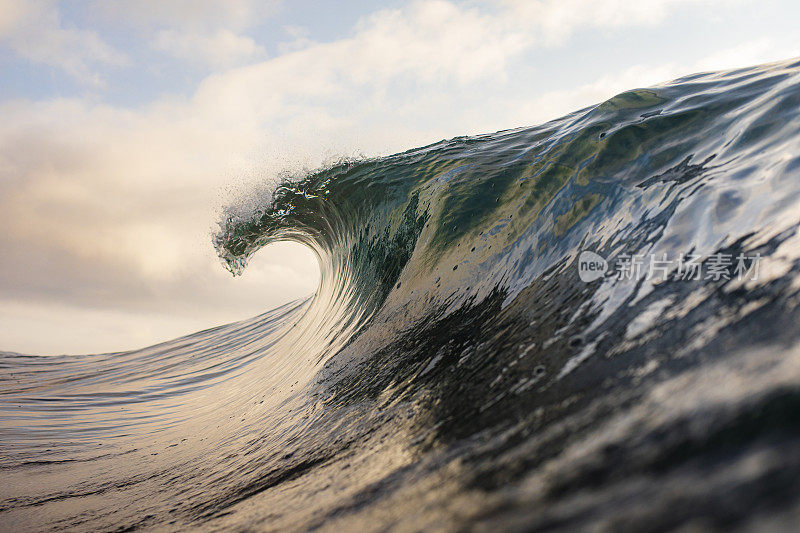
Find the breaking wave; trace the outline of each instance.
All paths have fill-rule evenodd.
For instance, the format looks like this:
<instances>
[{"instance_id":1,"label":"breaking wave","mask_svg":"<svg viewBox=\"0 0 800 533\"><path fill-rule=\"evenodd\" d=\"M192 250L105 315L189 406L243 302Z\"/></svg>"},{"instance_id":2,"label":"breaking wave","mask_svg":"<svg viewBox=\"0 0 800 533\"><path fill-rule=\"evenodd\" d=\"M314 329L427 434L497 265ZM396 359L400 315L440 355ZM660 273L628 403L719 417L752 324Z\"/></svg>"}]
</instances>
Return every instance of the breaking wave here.
<instances>
[{"instance_id":1,"label":"breaking wave","mask_svg":"<svg viewBox=\"0 0 800 533\"><path fill-rule=\"evenodd\" d=\"M4 353L0 359L0 525L5 529L129 530L134 529L282 530L287 529L535 529L789 526L799 509L800 479L800 328L800 62L790 61L732 71L692 75L656 87L633 90L541 126L449 140L387 157L344 162L278 186L269 201L243 216L231 208L213 241L227 269L240 274L253 254L271 242L290 240L311 247L320 262L321 284L313 296L246 320L140 350L102 355L43 357ZM588 250L593 274L587 279L581 257Z\"/></svg>"}]
</instances>

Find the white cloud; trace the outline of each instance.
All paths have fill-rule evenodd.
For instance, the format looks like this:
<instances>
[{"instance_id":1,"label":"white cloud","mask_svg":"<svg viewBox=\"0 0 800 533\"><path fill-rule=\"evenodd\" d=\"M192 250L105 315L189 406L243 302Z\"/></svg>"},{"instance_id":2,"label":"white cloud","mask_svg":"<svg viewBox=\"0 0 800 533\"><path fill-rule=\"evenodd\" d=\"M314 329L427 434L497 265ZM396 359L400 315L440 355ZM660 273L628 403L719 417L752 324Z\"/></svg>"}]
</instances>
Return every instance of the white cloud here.
<instances>
[{"instance_id":1,"label":"white cloud","mask_svg":"<svg viewBox=\"0 0 800 533\"><path fill-rule=\"evenodd\" d=\"M611 29L634 25L657 25L673 10L684 5L707 3L726 4L730 0L720 0L709 2L698 0L606 0L602 1L592 0L490 0L490 3L507 8L511 16L520 24L532 24L540 31L544 42L548 44L561 43L578 30L588 27Z\"/></svg>"},{"instance_id":2,"label":"white cloud","mask_svg":"<svg viewBox=\"0 0 800 533\"><path fill-rule=\"evenodd\" d=\"M696 69L706 71L737 68L800 55L800 42L788 48L781 48L771 37L763 37L745 41L740 44L728 49L722 50L704 58L696 64ZM781 57L776 56L776 50L782 50Z\"/></svg>"},{"instance_id":3,"label":"white cloud","mask_svg":"<svg viewBox=\"0 0 800 533\"><path fill-rule=\"evenodd\" d=\"M31 61L50 65L62 69L71 75L84 81L99 83L100 79L94 72L93 67L98 64L117 65L126 63L126 56L102 41L96 32L63 27L56 3L43 0L20 2L13 0L0 0L0 44L4 44L21 56Z\"/></svg>"},{"instance_id":4,"label":"white cloud","mask_svg":"<svg viewBox=\"0 0 800 533\"><path fill-rule=\"evenodd\" d=\"M278 45L278 49L281 54L285 54L301 50L309 47L317 43L309 38L310 34L308 28L301 26L289 26L284 27L285 32L292 40L280 42Z\"/></svg>"},{"instance_id":5,"label":"white cloud","mask_svg":"<svg viewBox=\"0 0 800 533\"><path fill-rule=\"evenodd\" d=\"M334 111L325 117L328 122L336 122L336 102L349 94L359 95L351 101L361 109L389 104L400 86L408 93L400 98L416 102L428 92L443 93L484 83L499 84L507 80L510 64L538 46L547 46L555 39L562 39L581 28L592 26L604 28L646 23L655 24L668 14L669 7L698 0L647 0L637 3L617 1L602 3L586 0L554 1L526 2L501 2L497 8L490 10L439 0L416 1L401 9L382 10L361 20L351 37L328 43L316 43L274 59L205 79L194 97L196 102L207 107L213 101L238 121L281 120L282 128L291 127L310 101L315 110ZM425 85L430 91L419 90Z\"/></svg>"},{"instance_id":6,"label":"white cloud","mask_svg":"<svg viewBox=\"0 0 800 533\"><path fill-rule=\"evenodd\" d=\"M183 59L194 63L207 64L214 68L222 68L245 64L266 56L266 51L251 38L238 35L229 30L221 29L213 33L196 33L187 31L163 30L158 32L153 43L153 48L167 53L177 58Z\"/></svg>"},{"instance_id":7,"label":"white cloud","mask_svg":"<svg viewBox=\"0 0 800 533\"><path fill-rule=\"evenodd\" d=\"M280 8L282 0L140 0L133 2L126 0L95 0L94 8L105 15L109 20L137 25L144 28L164 28L173 27L192 28L196 30L204 29L210 31L222 28L228 28L232 30L242 30L273 14Z\"/></svg>"},{"instance_id":8,"label":"white cloud","mask_svg":"<svg viewBox=\"0 0 800 533\"><path fill-rule=\"evenodd\" d=\"M137 2L114 1L97 3L97 8L116 24L122 23L136 27L137 31L152 35L152 48L175 58L213 69L223 69L263 59L267 56L264 48L245 32L252 26L272 15L280 7L280 1L232 0L145 0Z\"/></svg>"}]
</instances>

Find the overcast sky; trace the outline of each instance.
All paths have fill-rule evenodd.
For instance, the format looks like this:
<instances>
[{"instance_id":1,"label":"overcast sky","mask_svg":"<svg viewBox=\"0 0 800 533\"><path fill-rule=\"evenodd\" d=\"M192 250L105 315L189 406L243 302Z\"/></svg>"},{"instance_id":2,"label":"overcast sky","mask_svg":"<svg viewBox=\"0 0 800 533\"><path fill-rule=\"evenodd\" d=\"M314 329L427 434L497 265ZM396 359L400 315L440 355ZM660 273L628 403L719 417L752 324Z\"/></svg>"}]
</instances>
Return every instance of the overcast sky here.
<instances>
[{"instance_id":1,"label":"overcast sky","mask_svg":"<svg viewBox=\"0 0 800 533\"><path fill-rule=\"evenodd\" d=\"M233 279L217 261L210 239L221 205L269 186L280 171L299 172L340 156L386 154L447 138L539 123L628 90L693 72L743 66L800 55L800 4L793 0L616 0L334 1L162 0L69 2L0 0L0 350L47 354L110 351L135 348L255 314L314 290L318 270L312 254L294 245L275 245L262 251L242 277Z\"/></svg>"}]
</instances>

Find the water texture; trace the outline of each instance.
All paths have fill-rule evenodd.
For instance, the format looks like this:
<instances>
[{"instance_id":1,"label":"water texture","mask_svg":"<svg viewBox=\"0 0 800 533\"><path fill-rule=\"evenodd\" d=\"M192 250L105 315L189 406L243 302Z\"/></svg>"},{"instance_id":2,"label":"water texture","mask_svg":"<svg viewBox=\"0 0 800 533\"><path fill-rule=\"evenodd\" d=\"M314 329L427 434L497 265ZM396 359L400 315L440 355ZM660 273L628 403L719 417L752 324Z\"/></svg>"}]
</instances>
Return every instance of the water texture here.
<instances>
[{"instance_id":1,"label":"water texture","mask_svg":"<svg viewBox=\"0 0 800 533\"><path fill-rule=\"evenodd\" d=\"M263 205L226 211L214 243L225 266L239 274L251 256L271 242L289 240L306 244L318 256L322 279L315 295L246 320L126 353L48 357L0 352L0 527L3 531L256 530L549 530L784 529L800 520L800 100L800 62L794 60L732 71L689 76L648 89L633 90L541 126L449 140L388 157L342 163L280 185ZM608 264L597 280L583 282L579 257L589 250ZM691 258L699 276L685 276L683 260ZM651 275L654 258L665 261L659 276Z\"/></svg>"}]
</instances>

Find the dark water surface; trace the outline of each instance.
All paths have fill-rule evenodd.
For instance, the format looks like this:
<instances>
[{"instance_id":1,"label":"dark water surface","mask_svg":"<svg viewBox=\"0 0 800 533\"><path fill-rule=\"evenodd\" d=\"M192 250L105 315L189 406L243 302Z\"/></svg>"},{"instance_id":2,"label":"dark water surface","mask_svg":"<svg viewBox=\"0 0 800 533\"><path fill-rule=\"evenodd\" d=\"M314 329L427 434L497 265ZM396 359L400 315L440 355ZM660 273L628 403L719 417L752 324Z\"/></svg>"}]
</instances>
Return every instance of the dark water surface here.
<instances>
[{"instance_id":1,"label":"dark water surface","mask_svg":"<svg viewBox=\"0 0 800 533\"><path fill-rule=\"evenodd\" d=\"M690 76L652 88L633 90L545 125L446 141L389 157L344 163L278 187L272 201L251 210L231 208L214 242L227 267L239 273L253 253L270 242L289 239L309 245L319 257L323 280L315 296L246 320L140 350L102 355L44 357L0 353L0 529L5 530L353 530L398 529L549 530L786 529L800 520L800 63L796 60L733 71ZM607 262L607 272L594 281L581 281L580 254L588 249Z\"/></svg>"}]
</instances>

